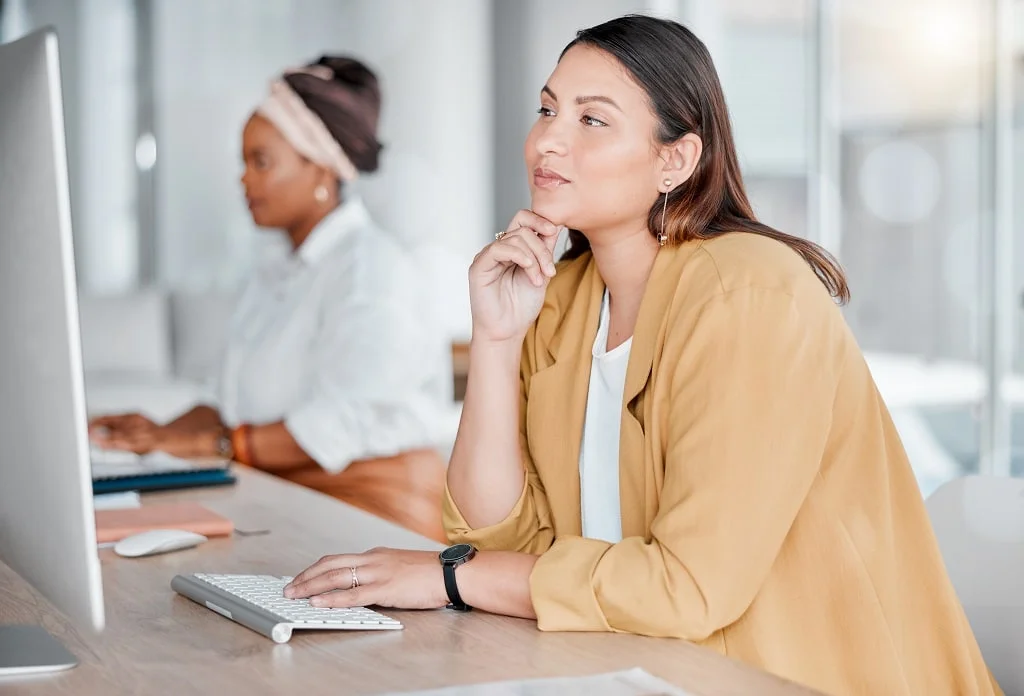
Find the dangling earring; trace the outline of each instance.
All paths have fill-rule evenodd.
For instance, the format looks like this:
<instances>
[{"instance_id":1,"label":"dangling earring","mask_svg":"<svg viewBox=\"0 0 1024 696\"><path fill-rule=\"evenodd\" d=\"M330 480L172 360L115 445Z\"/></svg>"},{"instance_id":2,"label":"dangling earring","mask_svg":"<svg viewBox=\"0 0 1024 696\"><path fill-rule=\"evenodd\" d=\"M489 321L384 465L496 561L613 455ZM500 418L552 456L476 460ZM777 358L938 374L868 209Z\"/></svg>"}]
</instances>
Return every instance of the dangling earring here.
<instances>
[{"instance_id":1,"label":"dangling earring","mask_svg":"<svg viewBox=\"0 0 1024 696\"><path fill-rule=\"evenodd\" d=\"M665 224L667 208L667 200L672 184L671 179L664 179L663 184L666 188L664 193L663 210L661 221L661 229L657 237L659 246L665 246L668 240L668 236L665 232Z\"/></svg>"},{"instance_id":2,"label":"dangling earring","mask_svg":"<svg viewBox=\"0 0 1024 696\"><path fill-rule=\"evenodd\" d=\"M326 203L329 197L329 192L325 185L318 185L314 191L314 196L317 201L321 203Z\"/></svg>"}]
</instances>

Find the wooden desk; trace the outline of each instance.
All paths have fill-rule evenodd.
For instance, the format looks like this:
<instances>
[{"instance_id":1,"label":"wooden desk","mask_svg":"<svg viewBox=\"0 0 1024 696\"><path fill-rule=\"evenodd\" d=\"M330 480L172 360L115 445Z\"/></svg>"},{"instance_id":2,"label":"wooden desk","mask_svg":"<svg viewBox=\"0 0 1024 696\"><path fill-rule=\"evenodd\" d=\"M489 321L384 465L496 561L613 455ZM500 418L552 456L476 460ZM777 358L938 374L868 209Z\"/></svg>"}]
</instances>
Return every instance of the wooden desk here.
<instances>
[{"instance_id":1,"label":"wooden desk","mask_svg":"<svg viewBox=\"0 0 1024 696\"><path fill-rule=\"evenodd\" d=\"M194 499L233 519L240 530L271 529L269 535L216 539L194 549L141 559L119 558L109 549L100 550L108 627L99 635L75 629L14 573L0 562L0 623L41 623L79 657L81 664L68 672L18 681L0 680L0 694L31 696L45 694L215 694L351 694L409 690L519 678L594 674L637 666L700 695L794 696L811 692L682 641L609 634L559 634L538 632L533 622L479 613L387 611L405 623L405 631L376 633L296 632L289 644L279 645L174 593L168 584L176 573L215 572L294 574L324 554L386 546L434 550L438 545L325 496L241 467L237 487L147 495L146 500Z\"/></svg>"}]
</instances>

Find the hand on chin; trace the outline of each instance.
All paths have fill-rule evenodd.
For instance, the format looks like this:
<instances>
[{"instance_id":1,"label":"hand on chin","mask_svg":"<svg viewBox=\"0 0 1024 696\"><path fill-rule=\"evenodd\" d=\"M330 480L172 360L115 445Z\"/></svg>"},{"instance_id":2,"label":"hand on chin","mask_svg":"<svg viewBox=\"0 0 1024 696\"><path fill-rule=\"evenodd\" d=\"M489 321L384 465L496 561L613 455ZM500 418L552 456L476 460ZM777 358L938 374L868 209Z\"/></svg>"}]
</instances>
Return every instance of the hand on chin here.
<instances>
[{"instance_id":1,"label":"hand on chin","mask_svg":"<svg viewBox=\"0 0 1024 696\"><path fill-rule=\"evenodd\" d=\"M570 229L574 229L571 220L572 216L560 205L553 201L548 201L544 200L544 196L537 196L535 193L532 197L530 210L536 214L559 226L564 226Z\"/></svg>"}]
</instances>

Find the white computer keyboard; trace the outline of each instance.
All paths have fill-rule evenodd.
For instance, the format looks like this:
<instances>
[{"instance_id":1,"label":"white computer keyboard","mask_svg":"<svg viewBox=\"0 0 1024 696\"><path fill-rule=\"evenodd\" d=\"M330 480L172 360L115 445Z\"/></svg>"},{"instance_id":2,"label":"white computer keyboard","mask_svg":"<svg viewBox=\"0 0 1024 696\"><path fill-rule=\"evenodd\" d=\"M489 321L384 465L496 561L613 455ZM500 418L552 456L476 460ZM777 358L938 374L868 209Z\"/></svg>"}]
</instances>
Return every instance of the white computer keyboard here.
<instances>
[{"instance_id":1,"label":"white computer keyboard","mask_svg":"<svg viewBox=\"0 0 1024 696\"><path fill-rule=\"evenodd\" d=\"M186 597L271 638L277 642L287 642L293 629L350 630L377 630L402 629L402 623L368 608L320 608L311 606L307 599L288 599L283 596L283 588L293 578L264 575L210 574L196 573L188 576L176 575L171 587Z\"/></svg>"}]
</instances>

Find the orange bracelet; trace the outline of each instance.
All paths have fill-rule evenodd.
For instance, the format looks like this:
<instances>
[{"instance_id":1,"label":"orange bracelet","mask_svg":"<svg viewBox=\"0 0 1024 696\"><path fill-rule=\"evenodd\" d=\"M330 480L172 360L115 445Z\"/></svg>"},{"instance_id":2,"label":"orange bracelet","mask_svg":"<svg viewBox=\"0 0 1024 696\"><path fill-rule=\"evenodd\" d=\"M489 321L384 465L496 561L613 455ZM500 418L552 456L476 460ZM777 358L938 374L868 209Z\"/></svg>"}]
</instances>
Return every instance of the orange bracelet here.
<instances>
[{"instance_id":1,"label":"orange bracelet","mask_svg":"<svg viewBox=\"0 0 1024 696\"><path fill-rule=\"evenodd\" d=\"M258 466L256 461L252 439L253 427L249 424L244 425L244 434L246 454L248 459L247 464L254 467Z\"/></svg>"},{"instance_id":2,"label":"orange bracelet","mask_svg":"<svg viewBox=\"0 0 1024 696\"><path fill-rule=\"evenodd\" d=\"M251 465L250 439L248 433L251 427L247 424L243 424L231 430L231 444L234 455L234 460L243 464Z\"/></svg>"}]
</instances>

